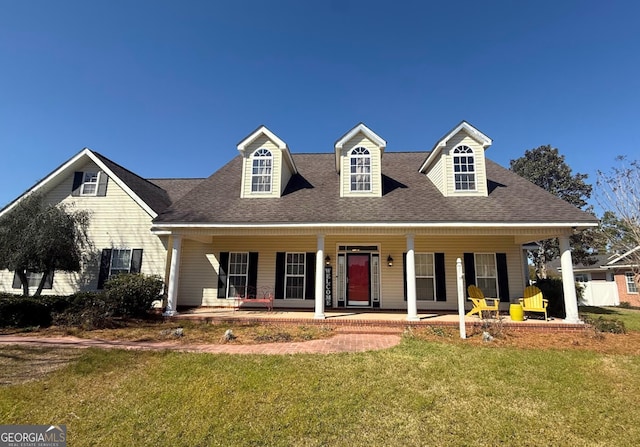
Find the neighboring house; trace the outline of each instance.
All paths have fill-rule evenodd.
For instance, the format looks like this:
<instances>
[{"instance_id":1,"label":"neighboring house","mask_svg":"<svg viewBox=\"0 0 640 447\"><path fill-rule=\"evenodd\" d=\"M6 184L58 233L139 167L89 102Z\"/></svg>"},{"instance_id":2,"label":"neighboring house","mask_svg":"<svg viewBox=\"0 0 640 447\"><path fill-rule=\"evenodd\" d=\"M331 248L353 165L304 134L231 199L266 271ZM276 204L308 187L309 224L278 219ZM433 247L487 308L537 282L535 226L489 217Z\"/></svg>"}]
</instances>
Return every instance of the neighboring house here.
<instances>
[{"instance_id":1,"label":"neighboring house","mask_svg":"<svg viewBox=\"0 0 640 447\"><path fill-rule=\"evenodd\" d=\"M600 255L596 257L597 263L587 266L582 264L574 265L573 270L575 281L583 287L583 296L579 303L580 305L599 306L616 306L627 302L630 306L640 307L640 297L637 285L634 280L634 269L638 272L638 266L634 264L633 254L640 250L640 246L623 254ZM548 264L550 269L561 271L559 259Z\"/></svg>"},{"instance_id":2,"label":"neighboring house","mask_svg":"<svg viewBox=\"0 0 640 447\"><path fill-rule=\"evenodd\" d=\"M406 309L408 321L418 319L417 312L457 309L456 259L463 260L466 285L477 284L487 296L499 297L505 304L519 299L526 284L526 259L523 243L559 236L563 252L563 264L570 273L566 280L568 321L578 321L568 236L575 230L598 225L595 217L578 209L485 158L491 139L464 121L438 140L430 152L386 152L386 141L363 124L359 124L337 140L331 153L293 154L285 142L262 125L236 145L240 154L155 218L152 232L169 238L171 263L168 292L168 314L175 312L177 306L225 306L240 290L268 287L274 292L276 308L308 308L318 318L324 318L326 308L373 309Z\"/></svg>"},{"instance_id":3,"label":"neighboring house","mask_svg":"<svg viewBox=\"0 0 640 447\"><path fill-rule=\"evenodd\" d=\"M602 267L607 270L613 276L617 289L620 303L628 303L632 306L636 307L640 307L640 296L637 283L634 279L636 275L640 274L640 266L636 263L638 258L637 254L640 249L639 246L631 250L610 260L610 261Z\"/></svg>"},{"instance_id":4,"label":"neighboring house","mask_svg":"<svg viewBox=\"0 0 640 447\"><path fill-rule=\"evenodd\" d=\"M594 306L616 306L620 304L619 294L617 285L615 281L613 272L606 270L606 264L614 258L610 255L599 255L595 257L597 263L590 265L578 264L573 266L574 279L582 287L582 296L579 300L579 305ZM554 271L561 272L560 261L561 260L557 259L547 264L549 273Z\"/></svg>"},{"instance_id":5,"label":"neighboring house","mask_svg":"<svg viewBox=\"0 0 640 447\"><path fill-rule=\"evenodd\" d=\"M206 179L183 188L183 196L171 196L171 181L147 182L121 168L162 198L162 205L152 209L145 198L123 180L114 183L126 185L118 199L136 208L140 218L118 227L121 212L113 207L98 219L105 236L96 248L143 248L142 272L165 274L168 299L167 314L172 315L179 306L226 306L243 291L269 289L274 295L276 309L309 309L320 320L328 308L369 309L406 309L408 320L418 320L418 312L457 309L456 259L462 261L466 286L476 283L487 296L500 297L505 306L521 297L528 273L524 243L555 237L560 238L565 288L565 304L568 322L578 322L568 237L574 230L598 225L595 217L578 209L485 158L491 139L464 121L438 140L430 152L386 152L386 141L362 123L338 139L329 153L292 153L286 143L263 125L237 144L239 155ZM88 169L75 165L59 175L57 201L73 201L71 178L74 171L96 171L95 166ZM93 152L90 162L118 177L123 177ZM119 236L128 232L145 241L119 241Z\"/></svg>"},{"instance_id":6,"label":"neighboring house","mask_svg":"<svg viewBox=\"0 0 640 447\"><path fill-rule=\"evenodd\" d=\"M35 185L21 197L36 191L42 194L46 202L52 204L62 203L73 209L87 210L90 214L88 233L92 246L80 273L65 273L57 270L47 281L43 294L69 294L78 291L102 289L106 279L115 274L126 272L137 272L159 275L164 279L167 271L166 256L167 238L154 235L150 231L153 219L200 179L174 180L166 179L151 181L142 178L90 149L84 149ZM21 285L15 273L0 270L0 291L21 293ZM29 280L34 292L41 277L37 274L29 274ZM19 197L0 212L0 216L10 210L20 201Z\"/></svg>"}]
</instances>

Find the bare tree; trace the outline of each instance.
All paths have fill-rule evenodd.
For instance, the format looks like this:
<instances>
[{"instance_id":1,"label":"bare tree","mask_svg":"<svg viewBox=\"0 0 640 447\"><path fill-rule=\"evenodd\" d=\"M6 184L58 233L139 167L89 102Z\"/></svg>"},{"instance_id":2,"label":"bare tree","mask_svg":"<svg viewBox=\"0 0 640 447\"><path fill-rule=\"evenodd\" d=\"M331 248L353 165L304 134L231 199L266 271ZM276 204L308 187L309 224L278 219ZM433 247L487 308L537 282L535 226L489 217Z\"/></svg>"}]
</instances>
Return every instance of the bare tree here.
<instances>
[{"instance_id":1,"label":"bare tree","mask_svg":"<svg viewBox=\"0 0 640 447\"><path fill-rule=\"evenodd\" d=\"M620 156L615 159L619 163L607 172L597 170L597 183L596 200L603 210L610 212L615 216L615 231L605 232L610 249L620 254L627 254L627 258L633 269L635 283L640 289L640 160L629 161L625 156Z\"/></svg>"}]
</instances>

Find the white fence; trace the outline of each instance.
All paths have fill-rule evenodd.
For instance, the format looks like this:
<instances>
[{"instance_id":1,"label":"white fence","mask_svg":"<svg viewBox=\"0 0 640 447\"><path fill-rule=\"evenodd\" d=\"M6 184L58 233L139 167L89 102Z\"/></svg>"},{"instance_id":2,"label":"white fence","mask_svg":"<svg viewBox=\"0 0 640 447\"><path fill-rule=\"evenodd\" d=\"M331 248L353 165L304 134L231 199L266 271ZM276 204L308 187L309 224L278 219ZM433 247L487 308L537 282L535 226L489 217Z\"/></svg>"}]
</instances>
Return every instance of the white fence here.
<instances>
[{"instance_id":1,"label":"white fence","mask_svg":"<svg viewBox=\"0 0 640 447\"><path fill-rule=\"evenodd\" d=\"M612 281L591 281L587 282L578 282L583 288L583 297L579 302L580 305L595 306L617 306L620 304L618 292L616 283Z\"/></svg>"}]
</instances>

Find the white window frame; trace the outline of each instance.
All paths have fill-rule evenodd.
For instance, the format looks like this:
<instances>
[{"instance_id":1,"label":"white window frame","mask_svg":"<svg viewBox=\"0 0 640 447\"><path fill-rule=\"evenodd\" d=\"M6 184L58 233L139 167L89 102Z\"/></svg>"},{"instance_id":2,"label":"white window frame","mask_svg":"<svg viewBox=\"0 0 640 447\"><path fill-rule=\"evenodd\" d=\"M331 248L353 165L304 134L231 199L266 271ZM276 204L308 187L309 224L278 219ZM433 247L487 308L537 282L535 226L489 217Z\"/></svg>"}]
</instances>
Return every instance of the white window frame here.
<instances>
[{"instance_id":1,"label":"white window frame","mask_svg":"<svg viewBox=\"0 0 640 447\"><path fill-rule=\"evenodd\" d=\"M632 294L638 294L638 290L634 280L634 273L632 272L626 272L625 275L627 291L627 293Z\"/></svg>"},{"instance_id":2,"label":"white window frame","mask_svg":"<svg viewBox=\"0 0 640 447\"><path fill-rule=\"evenodd\" d=\"M496 254L494 253L474 253L474 260L476 279L476 286L482 290L486 298L499 298L499 289L498 274ZM485 265L479 262L479 259L492 259L494 265ZM487 286L488 281L493 281L495 284L495 295Z\"/></svg>"},{"instance_id":3,"label":"white window frame","mask_svg":"<svg viewBox=\"0 0 640 447\"><path fill-rule=\"evenodd\" d=\"M248 286L249 258L249 252L230 252L227 268L227 298L236 298L237 294L236 287L240 286L244 289L245 294ZM232 278L241 280L238 282L232 281ZM234 271L232 271L232 266L234 267Z\"/></svg>"},{"instance_id":4,"label":"white window frame","mask_svg":"<svg viewBox=\"0 0 640 447\"><path fill-rule=\"evenodd\" d=\"M372 192L371 169L371 155L369 150L363 147L355 147L350 153L350 192Z\"/></svg>"},{"instance_id":5,"label":"white window frame","mask_svg":"<svg viewBox=\"0 0 640 447\"><path fill-rule=\"evenodd\" d=\"M109 278L119 274L130 273L131 269L131 265L133 256L133 249L112 249L110 262L109 269ZM127 268L114 268L114 259L117 259L116 254L125 253L123 252L128 252L128 256L129 256Z\"/></svg>"},{"instance_id":6,"label":"white window frame","mask_svg":"<svg viewBox=\"0 0 640 447\"><path fill-rule=\"evenodd\" d=\"M97 196L98 192L99 183L101 172L99 171L95 172L91 171L86 171L88 172L83 172L83 181L80 188L80 196ZM89 190L93 187L93 191Z\"/></svg>"},{"instance_id":7,"label":"white window frame","mask_svg":"<svg viewBox=\"0 0 640 447\"><path fill-rule=\"evenodd\" d=\"M252 160L251 189L251 193L261 193L268 194L272 192L273 166L273 155L268 149L260 148L253 153Z\"/></svg>"},{"instance_id":8,"label":"white window frame","mask_svg":"<svg viewBox=\"0 0 640 447\"><path fill-rule=\"evenodd\" d=\"M285 275L284 282L285 294L284 299L305 299L306 283L306 271L307 267L306 262L306 253L302 252L285 252ZM289 296L290 287L289 282L290 279L295 279L299 280L301 277L302 281L301 296ZM299 271L301 267L302 272Z\"/></svg>"},{"instance_id":9,"label":"white window frame","mask_svg":"<svg viewBox=\"0 0 640 447\"><path fill-rule=\"evenodd\" d=\"M435 258L434 253L415 253L415 266L416 288L416 299L420 301L436 301L436 288L435 265ZM433 293L433 297L431 298L425 296L421 297L419 294L418 279L429 279L432 281ZM429 260L430 258L430 268L429 270ZM424 259L428 262L423 262Z\"/></svg>"},{"instance_id":10,"label":"white window frame","mask_svg":"<svg viewBox=\"0 0 640 447\"><path fill-rule=\"evenodd\" d=\"M465 145L460 145L453 150L454 189L461 192L470 191L476 191L477 187L476 166L474 153L473 149Z\"/></svg>"}]
</instances>

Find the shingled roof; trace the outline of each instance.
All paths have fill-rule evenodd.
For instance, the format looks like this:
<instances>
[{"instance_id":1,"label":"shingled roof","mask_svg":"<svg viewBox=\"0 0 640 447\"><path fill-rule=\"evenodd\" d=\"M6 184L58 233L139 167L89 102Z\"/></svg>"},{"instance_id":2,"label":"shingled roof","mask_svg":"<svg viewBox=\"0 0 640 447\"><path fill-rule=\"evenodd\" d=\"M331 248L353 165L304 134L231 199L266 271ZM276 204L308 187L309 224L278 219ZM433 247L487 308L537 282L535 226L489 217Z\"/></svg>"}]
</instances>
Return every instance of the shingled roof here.
<instances>
[{"instance_id":1,"label":"shingled roof","mask_svg":"<svg viewBox=\"0 0 640 447\"><path fill-rule=\"evenodd\" d=\"M444 197L425 175L417 171L425 159L425 152L386 152L383 161L383 197L339 197L339 178L334 165L334 154L293 154L299 173L291 178L282 198L241 198L242 157L236 157L164 211L153 221L157 224L186 223L218 224L353 223L443 223L447 224L466 223L512 224L553 223L595 224L597 220L594 216L582 211L493 162L486 160L489 195L485 197Z\"/></svg>"}]
</instances>

